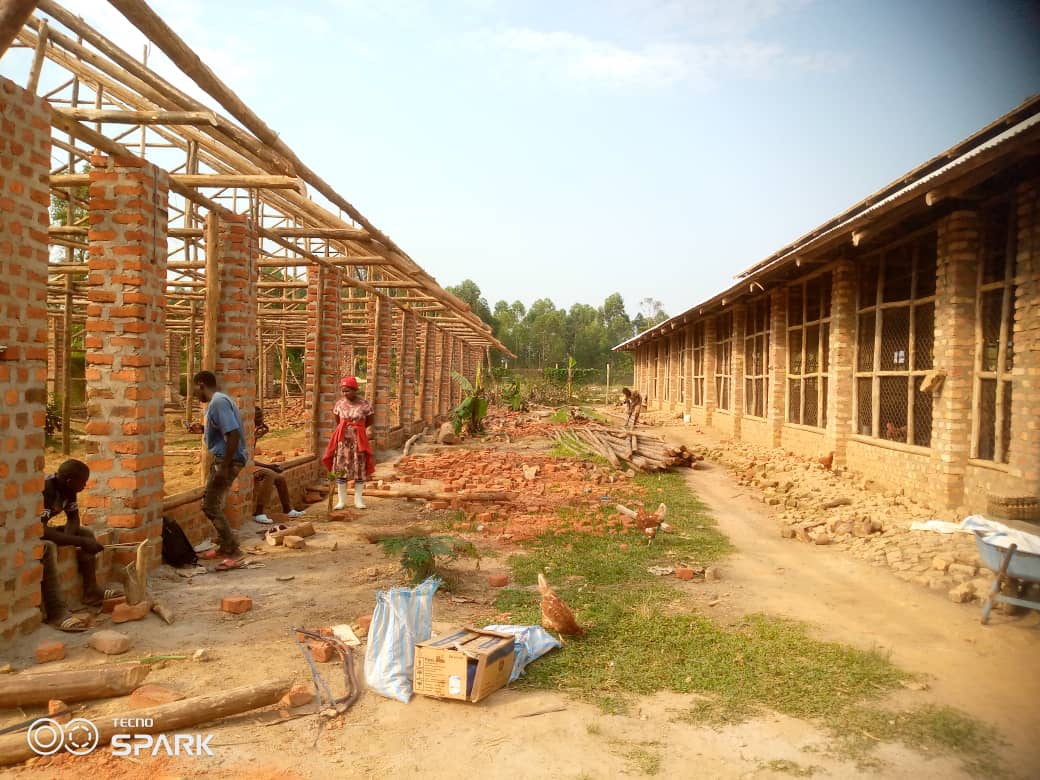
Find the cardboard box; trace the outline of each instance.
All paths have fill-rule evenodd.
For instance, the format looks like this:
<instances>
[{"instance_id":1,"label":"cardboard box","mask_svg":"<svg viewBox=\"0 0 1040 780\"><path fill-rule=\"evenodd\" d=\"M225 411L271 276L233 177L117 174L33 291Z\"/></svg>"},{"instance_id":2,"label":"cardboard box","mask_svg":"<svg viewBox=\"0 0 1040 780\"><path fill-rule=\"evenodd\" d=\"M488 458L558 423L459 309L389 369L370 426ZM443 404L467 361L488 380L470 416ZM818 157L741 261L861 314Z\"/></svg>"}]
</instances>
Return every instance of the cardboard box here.
<instances>
[{"instance_id":1,"label":"cardboard box","mask_svg":"<svg viewBox=\"0 0 1040 780\"><path fill-rule=\"evenodd\" d=\"M474 702L478 702L508 682L514 664L515 650L514 637L509 634L466 628L450 630L446 635L420 643L416 646L414 669L413 692L420 695Z\"/></svg>"}]
</instances>

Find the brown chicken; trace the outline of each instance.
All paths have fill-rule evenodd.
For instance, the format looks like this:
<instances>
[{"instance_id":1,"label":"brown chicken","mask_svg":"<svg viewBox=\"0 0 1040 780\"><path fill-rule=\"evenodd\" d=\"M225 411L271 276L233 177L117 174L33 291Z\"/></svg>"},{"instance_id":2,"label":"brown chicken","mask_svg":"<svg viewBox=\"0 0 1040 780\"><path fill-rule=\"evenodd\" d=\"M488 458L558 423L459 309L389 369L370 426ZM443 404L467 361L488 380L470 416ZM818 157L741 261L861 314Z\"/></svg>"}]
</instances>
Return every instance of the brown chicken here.
<instances>
[{"instance_id":1,"label":"brown chicken","mask_svg":"<svg viewBox=\"0 0 1040 780\"><path fill-rule=\"evenodd\" d=\"M586 634L577 623L572 610L561 600L548 583L543 574L539 573L538 577L539 589L542 595L541 603L542 619L542 626L563 635L582 637Z\"/></svg>"},{"instance_id":2,"label":"brown chicken","mask_svg":"<svg viewBox=\"0 0 1040 780\"><path fill-rule=\"evenodd\" d=\"M817 459L817 463L818 463L826 469L830 470L832 468L835 452L832 451L825 456L824 456Z\"/></svg>"}]
</instances>

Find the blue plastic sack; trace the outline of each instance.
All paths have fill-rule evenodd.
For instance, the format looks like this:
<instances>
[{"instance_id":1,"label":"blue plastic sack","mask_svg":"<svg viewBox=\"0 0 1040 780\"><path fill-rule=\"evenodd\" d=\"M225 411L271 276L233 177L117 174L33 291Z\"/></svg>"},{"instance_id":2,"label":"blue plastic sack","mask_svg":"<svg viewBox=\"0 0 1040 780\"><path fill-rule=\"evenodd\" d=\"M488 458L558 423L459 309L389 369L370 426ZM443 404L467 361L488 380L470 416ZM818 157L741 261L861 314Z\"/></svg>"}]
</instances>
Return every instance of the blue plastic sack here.
<instances>
[{"instance_id":1,"label":"blue plastic sack","mask_svg":"<svg viewBox=\"0 0 1040 780\"><path fill-rule=\"evenodd\" d=\"M554 648L562 647L561 643L544 629L538 626L488 625L483 630L513 634L515 646L515 660L509 682L513 682L521 676L527 665L541 657Z\"/></svg>"},{"instance_id":2,"label":"blue plastic sack","mask_svg":"<svg viewBox=\"0 0 1040 780\"><path fill-rule=\"evenodd\" d=\"M434 594L442 581L436 577L431 577L413 588L400 587L378 592L365 654L365 681L375 693L406 703L412 698L415 645L429 639L432 631L432 603Z\"/></svg>"}]
</instances>

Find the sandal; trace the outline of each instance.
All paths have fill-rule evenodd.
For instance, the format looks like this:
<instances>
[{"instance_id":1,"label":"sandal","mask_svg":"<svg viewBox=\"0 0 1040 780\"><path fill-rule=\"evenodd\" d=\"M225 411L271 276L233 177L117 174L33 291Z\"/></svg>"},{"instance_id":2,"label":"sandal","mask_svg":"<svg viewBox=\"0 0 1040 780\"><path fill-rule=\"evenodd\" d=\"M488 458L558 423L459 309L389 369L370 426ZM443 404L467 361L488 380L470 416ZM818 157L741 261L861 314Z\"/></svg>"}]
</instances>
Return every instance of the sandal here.
<instances>
[{"instance_id":1,"label":"sandal","mask_svg":"<svg viewBox=\"0 0 1040 780\"><path fill-rule=\"evenodd\" d=\"M216 571L229 571L231 570L247 568L248 562L244 557L239 559L228 558L224 559L216 568Z\"/></svg>"},{"instance_id":2,"label":"sandal","mask_svg":"<svg viewBox=\"0 0 1040 780\"><path fill-rule=\"evenodd\" d=\"M85 621L80 617L74 615L70 615L51 625L61 631L69 633L78 633L87 631L88 627Z\"/></svg>"}]
</instances>

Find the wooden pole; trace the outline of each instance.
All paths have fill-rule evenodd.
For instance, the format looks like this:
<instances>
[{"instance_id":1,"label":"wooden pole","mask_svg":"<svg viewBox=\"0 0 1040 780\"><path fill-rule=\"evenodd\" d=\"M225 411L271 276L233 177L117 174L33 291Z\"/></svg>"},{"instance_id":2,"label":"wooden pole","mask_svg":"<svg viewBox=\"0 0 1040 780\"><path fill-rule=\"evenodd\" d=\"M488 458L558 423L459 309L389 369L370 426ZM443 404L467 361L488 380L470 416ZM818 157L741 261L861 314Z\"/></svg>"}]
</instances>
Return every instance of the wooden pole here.
<instances>
[{"instance_id":1,"label":"wooden pole","mask_svg":"<svg viewBox=\"0 0 1040 780\"><path fill-rule=\"evenodd\" d=\"M116 733L153 734L173 731L274 704L286 694L291 686L291 679L267 681L256 685L246 686L190 698L158 706L144 708L96 719L94 723L98 734L98 747L107 745ZM29 745L25 734L12 734L0 738L0 765L16 764L37 755ZM121 718L134 717L140 725L129 728L118 725Z\"/></svg>"},{"instance_id":2,"label":"wooden pole","mask_svg":"<svg viewBox=\"0 0 1040 780\"><path fill-rule=\"evenodd\" d=\"M37 6L37 0L0 0L0 57L4 54L16 37L21 29L29 19Z\"/></svg>"},{"instance_id":3,"label":"wooden pole","mask_svg":"<svg viewBox=\"0 0 1040 780\"><path fill-rule=\"evenodd\" d=\"M150 671L150 666L133 662L57 671L47 671L4 676L0 681L0 708L11 708L45 704L51 699L59 699L66 702L75 702L126 695L139 687Z\"/></svg>"},{"instance_id":4,"label":"wooden pole","mask_svg":"<svg viewBox=\"0 0 1040 780\"><path fill-rule=\"evenodd\" d=\"M610 382L611 364L608 362L606 365L606 386L605 403L608 404L610 403Z\"/></svg>"},{"instance_id":5,"label":"wooden pole","mask_svg":"<svg viewBox=\"0 0 1040 780\"><path fill-rule=\"evenodd\" d=\"M281 346L281 412L282 424L284 428L287 412L287 391L288 375L287 368L288 364L287 349L287 333L284 325L282 329Z\"/></svg>"},{"instance_id":6,"label":"wooden pole","mask_svg":"<svg viewBox=\"0 0 1040 780\"><path fill-rule=\"evenodd\" d=\"M49 33L49 27L46 20L41 20L38 32L38 37L33 59L26 87L27 91L35 95L38 90L39 81L45 59L45 55L48 43Z\"/></svg>"},{"instance_id":7,"label":"wooden pole","mask_svg":"<svg viewBox=\"0 0 1040 780\"><path fill-rule=\"evenodd\" d=\"M63 389L62 404L62 454L68 456L71 452L71 356L72 334L73 282L72 274L65 275L65 287L63 321L63 336L62 385ZM70 197L66 207L66 225L70 225L74 222L75 205L76 201ZM78 103L79 89L79 77L73 77L71 101L74 106ZM65 247L65 262L72 262L74 258L74 250L70 247ZM74 172L75 156L70 150L68 158L68 171Z\"/></svg>"},{"instance_id":8,"label":"wooden pole","mask_svg":"<svg viewBox=\"0 0 1040 780\"><path fill-rule=\"evenodd\" d=\"M189 327L187 342L186 366L185 422L190 424L193 417L194 401L194 389L192 382L195 372L195 347L197 336L197 305L193 300L190 304Z\"/></svg>"},{"instance_id":9,"label":"wooden pole","mask_svg":"<svg viewBox=\"0 0 1040 780\"><path fill-rule=\"evenodd\" d=\"M313 452L320 453L321 443L319 439L320 415L320 404L321 384L320 379L322 371L323 311L324 288L326 281L326 269L320 266L317 270L318 275L314 332L314 354L313 358L314 374L312 381L311 394L312 398L311 425Z\"/></svg>"}]
</instances>

